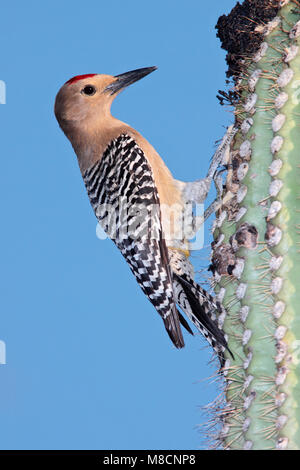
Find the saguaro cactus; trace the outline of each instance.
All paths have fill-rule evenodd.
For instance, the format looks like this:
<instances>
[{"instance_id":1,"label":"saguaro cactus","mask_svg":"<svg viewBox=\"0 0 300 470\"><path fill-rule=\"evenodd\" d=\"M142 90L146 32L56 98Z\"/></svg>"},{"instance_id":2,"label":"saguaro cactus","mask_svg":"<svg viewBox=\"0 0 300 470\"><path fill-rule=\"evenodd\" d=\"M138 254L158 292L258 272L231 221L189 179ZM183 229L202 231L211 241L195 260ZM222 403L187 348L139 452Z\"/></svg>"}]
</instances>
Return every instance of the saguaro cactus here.
<instances>
[{"instance_id":1,"label":"saguaro cactus","mask_svg":"<svg viewBox=\"0 0 300 470\"><path fill-rule=\"evenodd\" d=\"M227 50L228 74L233 80L233 90L222 93L222 100L227 99L235 108L235 125L239 130L230 149L226 185L213 229L214 240L213 244L212 267L216 292L228 312L223 325L234 360L227 354L225 374L226 386L226 404L221 413L222 428L218 439L223 448L238 449L300 449L300 48L300 0L247 0L235 7L229 15L220 18L217 26L222 45Z\"/></svg>"}]
</instances>

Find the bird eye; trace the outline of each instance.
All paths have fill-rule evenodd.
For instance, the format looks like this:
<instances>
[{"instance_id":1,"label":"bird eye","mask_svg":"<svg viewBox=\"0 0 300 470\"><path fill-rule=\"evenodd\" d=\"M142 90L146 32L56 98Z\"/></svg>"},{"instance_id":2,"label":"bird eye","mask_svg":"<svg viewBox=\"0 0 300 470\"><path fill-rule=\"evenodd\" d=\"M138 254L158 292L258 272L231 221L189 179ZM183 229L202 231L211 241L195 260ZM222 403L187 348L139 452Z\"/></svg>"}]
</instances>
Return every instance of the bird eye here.
<instances>
[{"instance_id":1,"label":"bird eye","mask_svg":"<svg viewBox=\"0 0 300 470\"><path fill-rule=\"evenodd\" d=\"M85 86L82 90L81 93L91 96L95 94L96 93L96 89L95 87L91 85L89 85Z\"/></svg>"}]
</instances>

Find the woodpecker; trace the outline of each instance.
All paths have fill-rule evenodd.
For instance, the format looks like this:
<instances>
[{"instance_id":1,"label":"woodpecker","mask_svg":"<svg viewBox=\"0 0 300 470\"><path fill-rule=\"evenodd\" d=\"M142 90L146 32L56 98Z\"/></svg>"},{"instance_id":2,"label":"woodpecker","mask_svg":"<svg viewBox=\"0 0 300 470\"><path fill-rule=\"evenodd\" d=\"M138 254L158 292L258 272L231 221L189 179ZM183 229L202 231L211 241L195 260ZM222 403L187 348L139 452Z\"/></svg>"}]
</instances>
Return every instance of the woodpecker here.
<instances>
[{"instance_id":1,"label":"woodpecker","mask_svg":"<svg viewBox=\"0 0 300 470\"><path fill-rule=\"evenodd\" d=\"M112 116L110 110L114 98L125 88L154 71L157 67L147 67L114 76L99 74L78 75L67 81L58 92L55 102L55 115L60 127L70 141L77 156L80 169L92 207L100 224L122 253L141 288L162 318L167 332L176 348L184 348L184 342L181 325L192 335L192 329L178 308L182 311L204 336L214 349L220 360L221 368L224 364L224 351L229 348L216 316L225 312L219 302L194 281L193 267L190 261L189 243L184 234L177 235L178 227L181 223L185 205L191 201L203 202L207 195L212 177L208 177L193 183L185 183L175 179L159 155L148 141L133 128ZM228 144L227 139L223 147Z\"/></svg>"}]
</instances>

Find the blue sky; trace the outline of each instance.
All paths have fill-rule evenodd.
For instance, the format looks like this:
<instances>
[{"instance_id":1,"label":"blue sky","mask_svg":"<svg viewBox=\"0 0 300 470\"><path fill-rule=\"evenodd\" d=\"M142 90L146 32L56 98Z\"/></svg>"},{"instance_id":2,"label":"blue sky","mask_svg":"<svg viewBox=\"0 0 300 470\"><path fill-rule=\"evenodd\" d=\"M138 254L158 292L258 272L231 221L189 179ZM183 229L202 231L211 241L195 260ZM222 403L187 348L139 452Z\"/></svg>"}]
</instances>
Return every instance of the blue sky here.
<instances>
[{"instance_id":1,"label":"blue sky","mask_svg":"<svg viewBox=\"0 0 300 470\"><path fill-rule=\"evenodd\" d=\"M109 240L101 241L96 238L96 221L89 204L73 150L57 124L53 112L55 95L62 84L72 76L85 73L119 74L135 68L157 65L157 71L128 89L117 98L112 109L114 115L139 130L159 151L176 178L188 181L204 176L215 147L214 142L222 137L225 126L232 122L232 116L218 104L216 93L225 83L225 52L221 50L214 28L219 16L230 11L236 1L226 0L214 2L155 0L148 2L137 0L106 2L97 0L64 2L60 1L42 2L30 0L3 3L1 7L1 80L5 81L7 89L6 105L0 105L1 135L1 184L2 246L0 339L6 343L7 363L0 366L0 445L2 449L197 449L204 444L197 426L206 420L200 409L218 394L217 386L206 380L216 369L207 364L211 356L200 336L186 337L186 349L178 351L173 348L157 314L138 286L121 255ZM209 264L208 251L192 255L198 269ZM209 245L210 237L207 225L205 243Z\"/></svg>"}]
</instances>

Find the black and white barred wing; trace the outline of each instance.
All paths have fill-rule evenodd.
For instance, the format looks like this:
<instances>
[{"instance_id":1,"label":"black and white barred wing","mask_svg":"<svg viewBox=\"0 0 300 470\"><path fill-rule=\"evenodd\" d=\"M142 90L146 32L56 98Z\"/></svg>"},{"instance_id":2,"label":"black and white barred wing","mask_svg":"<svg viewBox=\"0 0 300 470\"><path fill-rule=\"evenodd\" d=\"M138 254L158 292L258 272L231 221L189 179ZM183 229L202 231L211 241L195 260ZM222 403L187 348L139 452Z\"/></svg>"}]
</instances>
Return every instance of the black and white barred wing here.
<instances>
[{"instance_id":1,"label":"black and white barred wing","mask_svg":"<svg viewBox=\"0 0 300 470\"><path fill-rule=\"evenodd\" d=\"M174 299L172 279L172 274L169 266L168 253L162 232L159 198L153 178L152 171L143 152L132 138L126 135L121 135L120 137L112 141L104 153L100 161L86 171L84 177L85 183L92 206L101 225L108 235L115 243L125 258L142 289L163 319L167 331L175 346L179 348L185 346L180 326L179 316Z\"/></svg>"}]
</instances>

